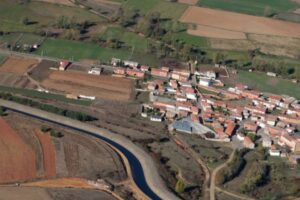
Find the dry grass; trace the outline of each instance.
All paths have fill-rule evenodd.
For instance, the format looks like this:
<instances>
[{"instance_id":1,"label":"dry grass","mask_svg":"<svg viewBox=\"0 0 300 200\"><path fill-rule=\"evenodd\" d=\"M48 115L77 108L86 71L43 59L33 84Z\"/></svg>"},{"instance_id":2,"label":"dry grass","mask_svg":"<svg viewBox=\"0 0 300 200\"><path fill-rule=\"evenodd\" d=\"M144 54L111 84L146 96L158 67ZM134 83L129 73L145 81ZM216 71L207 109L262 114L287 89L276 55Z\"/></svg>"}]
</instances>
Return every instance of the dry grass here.
<instances>
[{"instance_id":1,"label":"dry grass","mask_svg":"<svg viewBox=\"0 0 300 200\"><path fill-rule=\"evenodd\" d=\"M87 180L80 178L58 178L60 179L55 179L39 181L30 183L23 184L23 185L28 186L42 187L53 188L81 188L90 189L95 188L89 184L88 184Z\"/></svg>"},{"instance_id":2,"label":"dry grass","mask_svg":"<svg viewBox=\"0 0 300 200\"><path fill-rule=\"evenodd\" d=\"M61 5L74 6L75 4L69 0L34 0L37 1L44 2L48 3L61 4Z\"/></svg>"},{"instance_id":3,"label":"dry grass","mask_svg":"<svg viewBox=\"0 0 300 200\"><path fill-rule=\"evenodd\" d=\"M230 31L245 33L252 33L268 35L282 36L300 38L300 24L272 19L268 18L248 15L225 11L211 9L198 7L194 6L190 6L185 12L180 19L181 22L207 26L213 27L217 29L224 29ZM231 34L229 31L228 34L224 34L224 38L229 38ZM206 34L211 34L211 31Z\"/></svg>"}]
</instances>

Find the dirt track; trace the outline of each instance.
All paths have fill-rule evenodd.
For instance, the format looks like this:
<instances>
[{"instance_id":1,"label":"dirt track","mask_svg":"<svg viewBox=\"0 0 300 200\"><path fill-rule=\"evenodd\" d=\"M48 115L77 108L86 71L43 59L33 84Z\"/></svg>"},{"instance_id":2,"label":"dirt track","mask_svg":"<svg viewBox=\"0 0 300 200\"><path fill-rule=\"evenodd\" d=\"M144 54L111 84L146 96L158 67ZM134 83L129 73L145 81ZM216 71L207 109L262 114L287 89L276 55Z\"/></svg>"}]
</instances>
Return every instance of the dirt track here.
<instances>
[{"instance_id":1,"label":"dirt track","mask_svg":"<svg viewBox=\"0 0 300 200\"><path fill-rule=\"evenodd\" d=\"M181 22L200 25L209 26L214 28L223 29L230 31L234 31L244 33L252 33L269 35L273 35L291 37L300 38L300 24L267 18L248 15L231 12L198 7L194 6L190 6L185 12L182 16L180 20ZM206 34L213 34L215 31L207 31ZM224 37L227 38L228 37L227 33Z\"/></svg>"},{"instance_id":2,"label":"dirt track","mask_svg":"<svg viewBox=\"0 0 300 200\"><path fill-rule=\"evenodd\" d=\"M34 152L29 146L25 144L15 131L11 128L3 118L0 118L0 161L1 159L0 166L0 183L4 183L29 180L36 178L36 157Z\"/></svg>"},{"instance_id":3,"label":"dirt track","mask_svg":"<svg viewBox=\"0 0 300 200\"><path fill-rule=\"evenodd\" d=\"M100 76L90 75L83 73L71 71L62 72L58 71L53 71L50 75L48 79L44 80L42 83L45 87L50 89L62 91L68 93L79 95L95 96L98 98L113 100L126 101L130 99L132 95L133 83L131 80L102 75Z\"/></svg>"}]
</instances>

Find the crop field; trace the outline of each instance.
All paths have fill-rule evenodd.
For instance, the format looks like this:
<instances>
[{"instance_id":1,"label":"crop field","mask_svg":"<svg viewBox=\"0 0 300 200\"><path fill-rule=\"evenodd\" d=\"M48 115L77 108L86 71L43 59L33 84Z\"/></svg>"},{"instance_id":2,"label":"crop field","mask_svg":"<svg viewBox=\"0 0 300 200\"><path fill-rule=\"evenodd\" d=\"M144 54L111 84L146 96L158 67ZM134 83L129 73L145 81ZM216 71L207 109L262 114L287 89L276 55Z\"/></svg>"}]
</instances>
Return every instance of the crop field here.
<instances>
[{"instance_id":1,"label":"crop field","mask_svg":"<svg viewBox=\"0 0 300 200\"><path fill-rule=\"evenodd\" d=\"M204 48L209 48L210 46L208 39L204 37L202 37L191 35L185 32L181 32L177 33L174 33L170 36L165 36L163 39L167 41L172 40L178 40L190 45L195 45Z\"/></svg>"},{"instance_id":2,"label":"crop field","mask_svg":"<svg viewBox=\"0 0 300 200\"><path fill-rule=\"evenodd\" d=\"M53 145L52 140L49 134L41 132L41 131L37 129L35 132L40 143L42 148L43 156L44 175L47 178L54 178L56 175L56 166L55 153L55 149Z\"/></svg>"},{"instance_id":3,"label":"crop field","mask_svg":"<svg viewBox=\"0 0 300 200\"><path fill-rule=\"evenodd\" d=\"M285 12L287 11L298 7L297 3L291 1L285 0L200 0L199 3L200 6L219 9L224 10L243 13L247 14L264 16L267 15L274 13L278 13Z\"/></svg>"},{"instance_id":4,"label":"crop field","mask_svg":"<svg viewBox=\"0 0 300 200\"><path fill-rule=\"evenodd\" d=\"M29 69L38 63L38 61L34 59L25 58L19 57L9 57L0 67L0 72L5 72L12 73L18 75L22 75L27 72L28 68Z\"/></svg>"},{"instance_id":5,"label":"crop field","mask_svg":"<svg viewBox=\"0 0 300 200\"><path fill-rule=\"evenodd\" d=\"M0 150L0 158L1 162L0 169L0 182L3 183L14 182L19 181L32 180L36 175L36 159L34 151L26 144L24 142L16 132L10 126L3 118L0 118L0 143L1 141Z\"/></svg>"},{"instance_id":6,"label":"crop field","mask_svg":"<svg viewBox=\"0 0 300 200\"><path fill-rule=\"evenodd\" d=\"M131 80L102 75L100 76L90 75L83 73L71 71L63 72L57 71L53 71L50 75L48 79L41 82L45 87L53 90L57 90L68 93L80 95L95 96L98 98L106 99L110 100L127 101L132 98L133 88L133 83Z\"/></svg>"},{"instance_id":7,"label":"crop field","mask_svg":"<svg viewBox=\"0 0 300 200\"><path fill-rule=\"evenodd\" d=\"M143 14L157 12L159 12L163 18L167 18L176 20L179 19L187 7L187 5L169 2L164 0L129 0L124 3L125 8L134 9L138 9Z\"/></svg>"},{"instance_id":8,"label":"crop field","mask_svg":"<svg viewBox=\"0 0 300 200\"><path fill-rule=\"evenodd\" d=\"M225 11L215 10L207 8L203 8L191 6L185 12L180 19L181 22L185 23L211 27L212 29L206 31L204 36L208 36L209 34L213 34L218 29L222 30L238 32L243 33L254 33L259 34L280 36L300 38L300 24L278 20L271 19L263 17L260 17L242 14ZM233 33L228 32L228 35L223 32L224 38L230 37ZM203 36L203 31L196 35ZM240 37L236 37L236 39L240 39Z\"/></svg>"}]
</instances>

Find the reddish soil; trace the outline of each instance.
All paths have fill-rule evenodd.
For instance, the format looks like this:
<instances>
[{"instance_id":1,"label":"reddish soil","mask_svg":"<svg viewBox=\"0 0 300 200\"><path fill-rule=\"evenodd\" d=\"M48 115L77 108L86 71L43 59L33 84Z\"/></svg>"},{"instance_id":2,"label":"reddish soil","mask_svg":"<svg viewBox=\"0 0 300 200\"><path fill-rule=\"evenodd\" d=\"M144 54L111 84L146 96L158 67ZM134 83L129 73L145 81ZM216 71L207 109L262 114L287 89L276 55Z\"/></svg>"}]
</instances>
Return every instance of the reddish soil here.
<instances>
[{"instance_id":1,"label":"reddish soil","mask_svg":"<svg viewBox=\"0 0 300 200\"><path fill-rule=\"evenodd\" d=\"M7 72L12 73L18 75L22 75L27 72L27 70L34 66L34 65L38 63L38 61L34 59L25 58L19 57L10 57L4 62L0 68L0 71L3 72Z\"/></svg>"},{"instance_id":2,"label":"reddish soil","mask_svg":"<svg viewBox=\"0 0 300 200\"><path fill-rule=\"evenodd\" d=\"M215 30L216 29L246 33L251 33L280 36L300 38L300 24L296 23L278 20L268 18L264 17L260 17L237 13L231 12L198 7L194 6L190 6L181 17L180 21L186 23L206 26L214 28L207 30L206 35L214 34ZM224 38L230 37L231 33L229 31L228 33L224 32ZM201 31L199 35L203 34Z\"/></svg>"},{"instance_id":3,"label":"reddish soil","mask_svg":"<svg viewBox=\"0 0 300 200\"><path fill-rule=\"evenodd\" d=\"M128 79L117 78L115 77L104 75L99 76L91 75L85 73L72 71L63 71L65 72L58 71L54 71L49 75L48 79L44 80L42 83L46 88L50 89L57 90L72 94L79 95L96 96L96 98L112 100L125 101L129 101L132 97L133 85L133 81Z\"/></svg>"},{"instance_id":4,"label":"reddish soil","mask_svg":"<svg viewBox=\"0 0 300 200\"><path fill-rule=\"evenodd\" d=\"M0 166L0 183L7 183L11 182L31 180L36 177L36 157L34 151L26 144L24 142L15 131L8 124L3 118L0 118L0 161L1 159Z\"/></svg>"},{"instance_id":5,"label":"reddish soil","mask_svg":"<svg viewBox=\"0 0 300 200\"><path fill-rule=\"evenodd\" d=\"M54 178L56 175L56 166L55 151L51 138L48 134L44 133L43 134L40 130L36 129L35 133L37 136L41 144L43 152L43 160L44 170L44 174L46 178Z\"/></svg>"}]
</instances>

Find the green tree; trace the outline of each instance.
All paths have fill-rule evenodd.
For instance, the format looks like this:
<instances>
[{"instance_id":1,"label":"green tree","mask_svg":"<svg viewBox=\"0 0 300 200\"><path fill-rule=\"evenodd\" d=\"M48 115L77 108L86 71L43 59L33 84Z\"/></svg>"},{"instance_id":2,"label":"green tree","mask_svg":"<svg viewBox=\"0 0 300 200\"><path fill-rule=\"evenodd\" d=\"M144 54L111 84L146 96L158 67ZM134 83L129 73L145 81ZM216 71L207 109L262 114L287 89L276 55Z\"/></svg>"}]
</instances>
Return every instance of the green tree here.
<instances>
[{"instance_id":1,"label":"green tree","mask_svg":"<svg viewBox=\"0 0 300 200\"><path fill-rule=\"evenodd\" d=\"M175 191L179 194L183 192L184 192L185 186L185 185L183 181L184 180L179 179L178 180L175 187Z\"/></svg>"}]
</instances>

